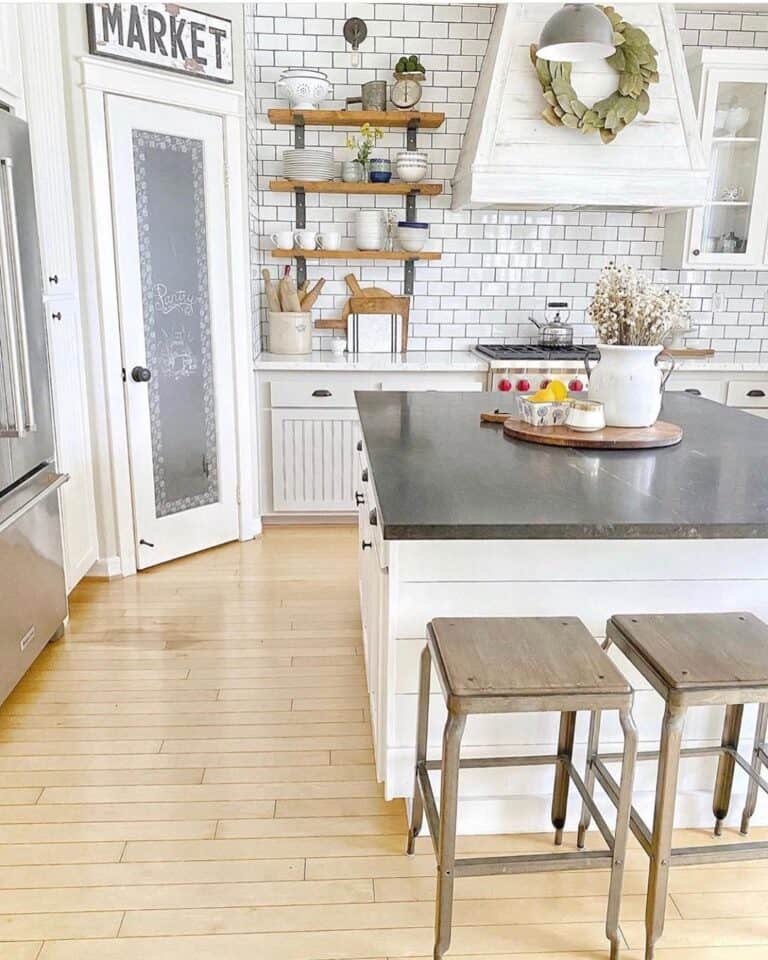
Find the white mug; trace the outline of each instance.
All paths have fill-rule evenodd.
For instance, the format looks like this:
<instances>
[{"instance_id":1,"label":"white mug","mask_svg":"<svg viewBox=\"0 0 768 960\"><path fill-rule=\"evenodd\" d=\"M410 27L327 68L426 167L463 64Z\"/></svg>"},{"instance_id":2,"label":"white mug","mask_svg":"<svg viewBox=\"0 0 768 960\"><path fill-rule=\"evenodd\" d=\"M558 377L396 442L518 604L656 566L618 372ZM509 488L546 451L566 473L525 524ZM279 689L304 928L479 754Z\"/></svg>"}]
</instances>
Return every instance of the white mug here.
<instances>
[{"instance_id":1,"label":"white mug","mask_svg":"<svg viewBox=\"0 0 768 960\"><path fill-rule=\"evenodd\" d=\"M346 350L347 344L346 338L340 337L334 337L331 341L331 351L334 356L342 356Z\"/></svg>"},{"instance_id":2,"label":"white mug","mask_svg":"<svg viewBox=\"0 0 768 960\"><path fill-rule=\"evenodd\" d=\"M316 232L310 230L300 229L295 232L295 243L298 248L306 250L312 250L316 249L317 243L317 236Z\"/></svg>"},{"instance_id":3,"label":"white mug","mask_svg":"<svg viewBox=\"0 0 768 960\"><path fill-rule=\"evenodd\" d=\"M292 230L283 230L271 234L269 238L276 248L283 249L292 249L294 245L294 234Z\"/></svg>"},{"instance_id":4,"label":"white mug","mask_svg":"<svg viewBox=\"0 0 768 960\"><path fill-rule=\"evenodd\" d=\"M326 250L331 251L340 249L341 243L341 234L336 231L329 231L317 234L317 247L322 250Z\"/></svg>"}]
</instances>

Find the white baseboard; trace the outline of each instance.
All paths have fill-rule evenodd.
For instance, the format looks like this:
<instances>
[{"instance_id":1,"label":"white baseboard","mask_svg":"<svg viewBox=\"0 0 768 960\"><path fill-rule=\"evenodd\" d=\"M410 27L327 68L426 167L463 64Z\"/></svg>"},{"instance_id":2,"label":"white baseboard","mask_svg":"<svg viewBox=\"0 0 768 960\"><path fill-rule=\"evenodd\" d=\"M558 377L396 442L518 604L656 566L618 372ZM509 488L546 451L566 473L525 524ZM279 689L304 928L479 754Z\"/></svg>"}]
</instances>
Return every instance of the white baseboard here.
<instances>
[{"instance_id":1,"label":"white baseboard","mask_svg":"<svg viewBox=\"0 0 768 960\"><path fill-rule=\"evenodd\" d=\"M102 579L111 580L122 576L122 568L120 558L117 555L98 559L91 567L85 575L85 579Z\"/></svg>"},{"instance_id":2,"label":"white baseboard","mask_svg":"<svg viewBox=\"0 0 768 960\"><path fill-rule=\"evenodd\" d=\"M357 524L357 514L348 513L326 514L298 514L264 515L262 519L265 526L272 525L295 525L299 524L314 525L324 525Z\"/></svg>"}]
</instances>

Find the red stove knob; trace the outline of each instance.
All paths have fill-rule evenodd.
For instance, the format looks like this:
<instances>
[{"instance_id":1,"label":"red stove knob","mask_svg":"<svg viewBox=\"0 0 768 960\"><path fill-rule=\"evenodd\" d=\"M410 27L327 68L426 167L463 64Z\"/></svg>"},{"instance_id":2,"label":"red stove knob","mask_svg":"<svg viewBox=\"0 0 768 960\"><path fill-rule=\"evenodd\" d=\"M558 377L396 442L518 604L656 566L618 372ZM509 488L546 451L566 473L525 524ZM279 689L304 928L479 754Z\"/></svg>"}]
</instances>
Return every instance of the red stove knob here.
<instances>
[{"instance_id":1,"label":"red stove knob","mask_svg":"<svg viewBox=\"0 0 768 960\"><path fill-rule=\"evenodd\" d=\"M570 391L575 392L580 392L584 390L584 384L578 379L574 379L569 382L568 387Z\"/></svg>"},{"instance_id":2,"label":"red stove knob","mask_svg":"<svg viewBox=\"0 0 768 960\"><path fill-rule=\"evenodd\" d=\"M531 387L529 379L521 379L517 381L516 387L517 391L521 392L525 392L530 391Z\"/></svg>"},{"instance_id":3,"label":"red stove knob","mask_svg":"<svg viewBox=\"0 0 768 960\"><path fill-rule=\"evenodd\" d=\"M498 383L498 388L500 391L507 392L512 389L512 384L510 380L506 378L502 378Z\"/></svg>"}]
</instances>

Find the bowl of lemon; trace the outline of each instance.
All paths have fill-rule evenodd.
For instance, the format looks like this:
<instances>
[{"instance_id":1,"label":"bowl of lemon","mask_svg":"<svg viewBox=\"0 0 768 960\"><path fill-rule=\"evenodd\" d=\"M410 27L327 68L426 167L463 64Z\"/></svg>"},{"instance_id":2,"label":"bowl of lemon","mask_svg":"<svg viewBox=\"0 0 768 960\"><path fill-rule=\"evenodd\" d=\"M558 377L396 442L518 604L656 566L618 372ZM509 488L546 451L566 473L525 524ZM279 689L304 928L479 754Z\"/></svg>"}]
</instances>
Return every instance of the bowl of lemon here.
<instances>
[{"instance_id":1,"label":"bowl of lemon","mask_svg":"<svg viewBox=\"0 0 768 960\"><path fill-rule=\"evenodd\" d=\"M570 402L568 398L568 390L565 384L558 380L552 380L544 387L530 395L518 395L518 417L525 422L534 426L553 426L565 424L570 408Z\"/></svg>"}]
</instances>

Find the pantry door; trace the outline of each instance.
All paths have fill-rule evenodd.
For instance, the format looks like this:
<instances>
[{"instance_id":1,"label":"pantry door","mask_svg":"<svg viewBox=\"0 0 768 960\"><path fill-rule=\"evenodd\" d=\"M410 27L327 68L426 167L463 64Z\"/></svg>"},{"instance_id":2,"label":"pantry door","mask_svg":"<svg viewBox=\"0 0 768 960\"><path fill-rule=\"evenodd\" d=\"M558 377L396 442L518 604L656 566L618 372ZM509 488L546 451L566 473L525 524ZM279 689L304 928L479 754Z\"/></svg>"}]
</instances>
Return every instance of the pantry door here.
<instances>
[{"instance_id":1,"label":"pantry door","mask_svg":"<svg viewBox=\"0 0 768 960\"><path fill-rule=\"evenodd\" d=\"M228 282L225 165L222 121L216 116L109 94L107 98L108 136L132 494L137 561L140 569L237 538L238 531L232 323Z\"/></svg>"}]
</instances>

